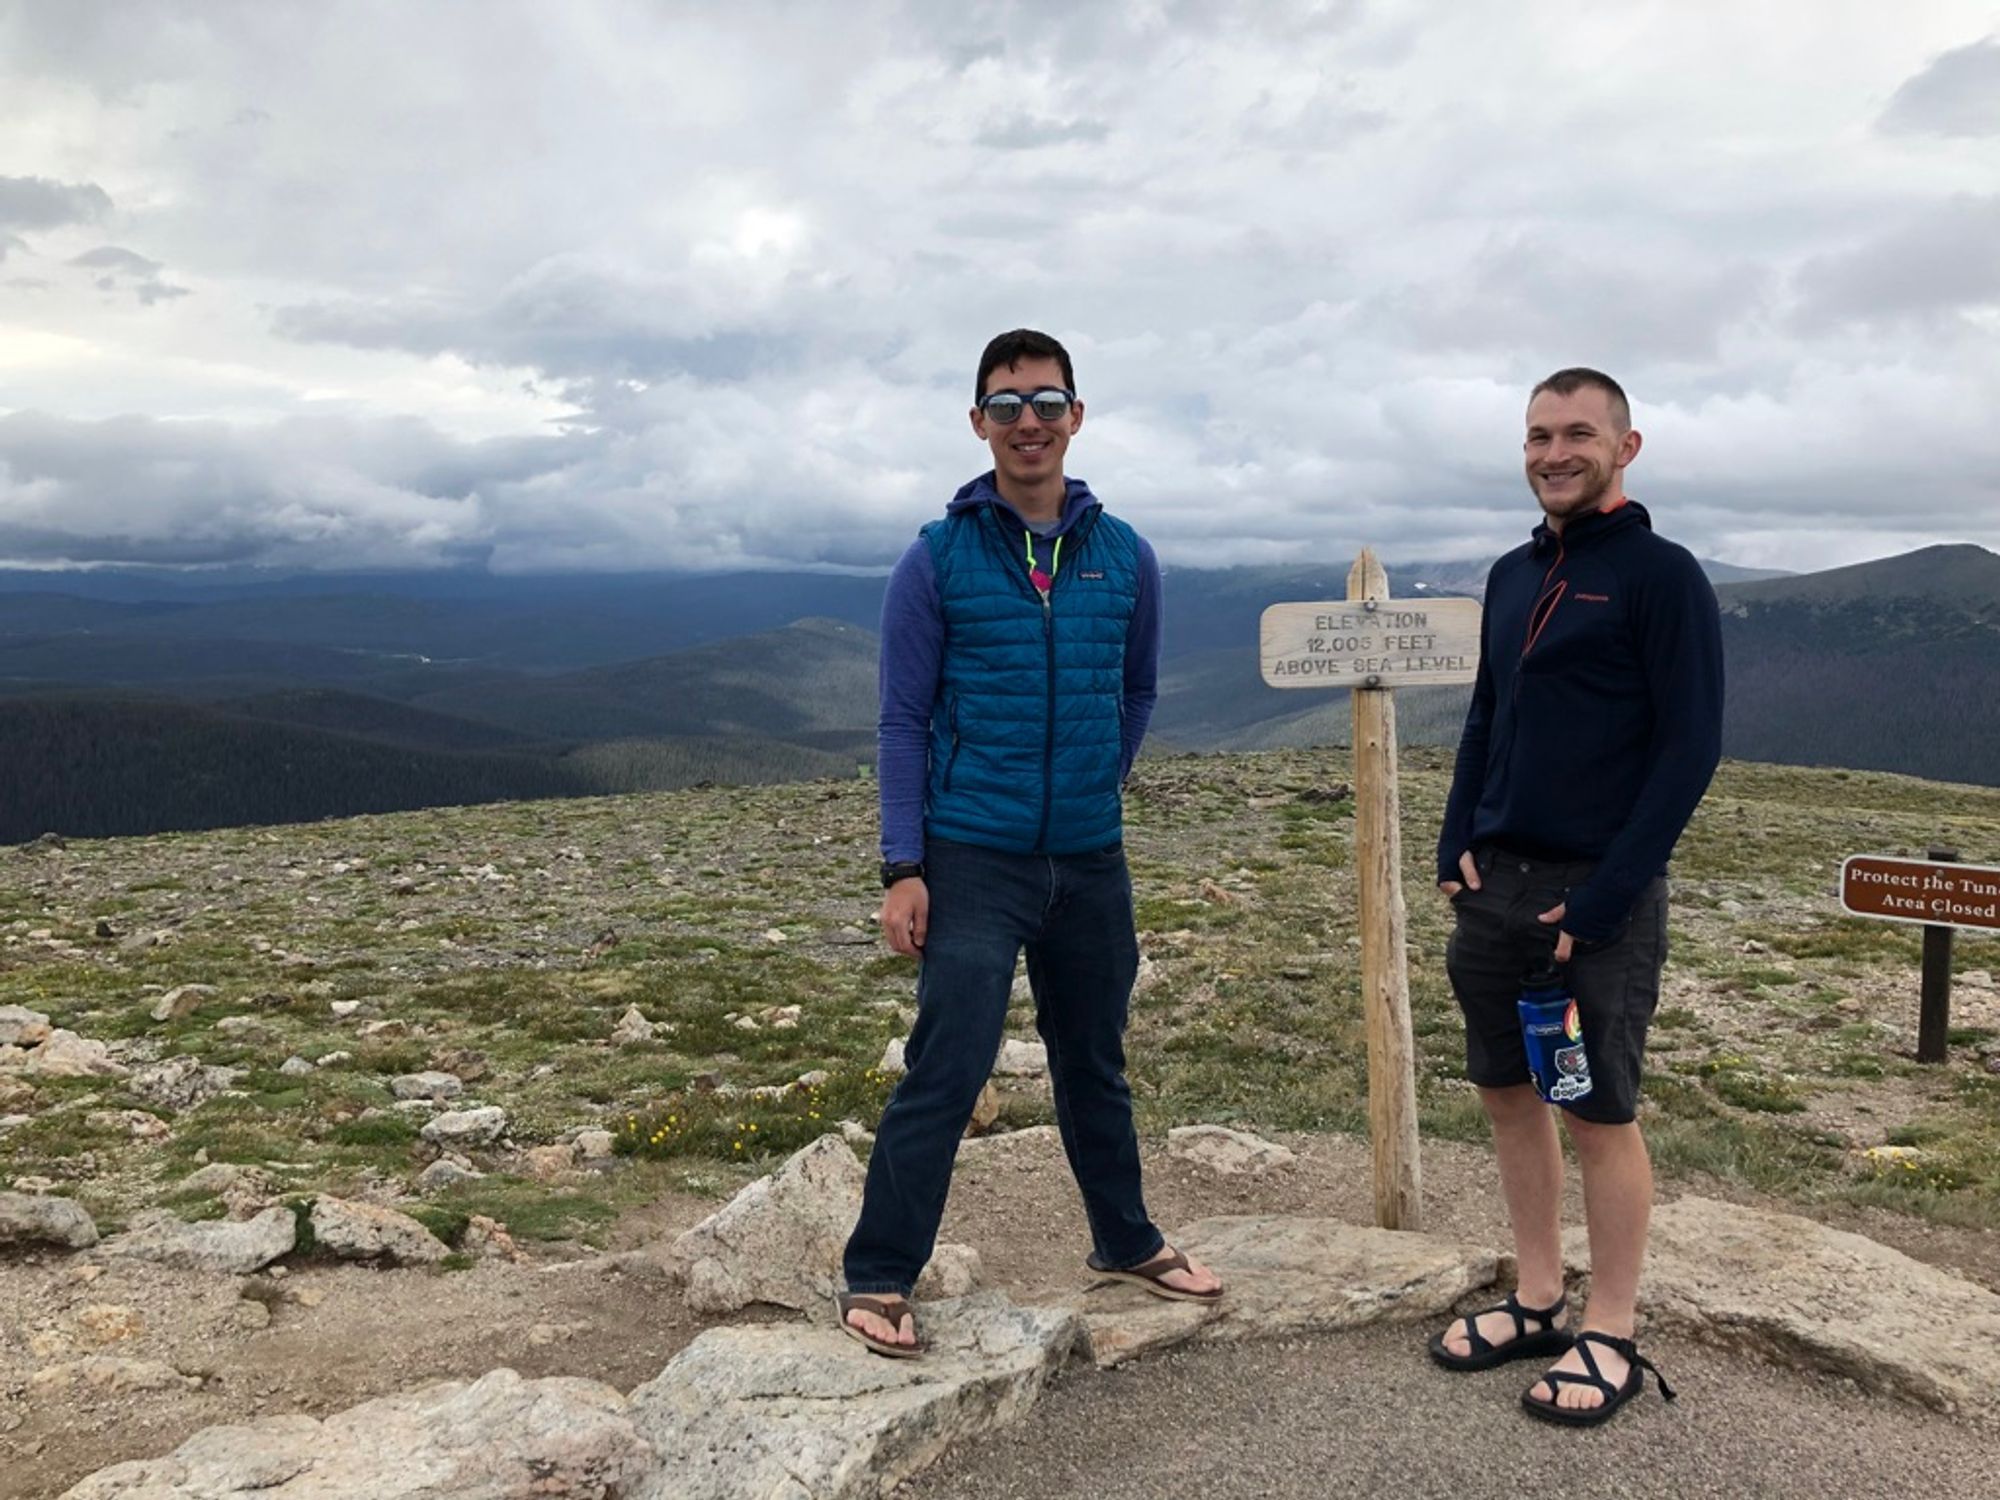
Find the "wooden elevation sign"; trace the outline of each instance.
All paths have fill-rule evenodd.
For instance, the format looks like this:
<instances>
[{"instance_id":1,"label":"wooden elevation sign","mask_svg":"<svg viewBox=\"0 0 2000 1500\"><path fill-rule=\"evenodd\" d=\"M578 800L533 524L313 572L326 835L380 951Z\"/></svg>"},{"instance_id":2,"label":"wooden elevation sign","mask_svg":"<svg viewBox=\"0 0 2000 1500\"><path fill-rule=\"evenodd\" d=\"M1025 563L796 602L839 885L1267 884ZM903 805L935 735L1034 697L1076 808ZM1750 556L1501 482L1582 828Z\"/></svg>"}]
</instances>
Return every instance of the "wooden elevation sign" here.
<instances>
[{"instance_id":1,"label":"wooden elevation sign","mask_svg":"<svg viewBox=\"0 0 2000 1500\"><path fill-rule=\"evenodd\" d=\"M1386 599L1278 604L1265 609L1261 621L1260 655L1263 680L1275 688L1344 687L1380 688L1468 683L1474 681L1479 660L1481 603L1468 598Z\"/></svg>"},{"instance_id":2,"label":"wooden elevation sign","mask_svg":"<svg viewBox=\"0 0 2000 1500\"><path fill-rule=\"evenodd\" d=\"M1872 855L1852 855L1842 863L1841 902L1844 909L1854 915L1923 924L2000 931L2000 868L1975 866Z\"/></svg>"}]
</instances>

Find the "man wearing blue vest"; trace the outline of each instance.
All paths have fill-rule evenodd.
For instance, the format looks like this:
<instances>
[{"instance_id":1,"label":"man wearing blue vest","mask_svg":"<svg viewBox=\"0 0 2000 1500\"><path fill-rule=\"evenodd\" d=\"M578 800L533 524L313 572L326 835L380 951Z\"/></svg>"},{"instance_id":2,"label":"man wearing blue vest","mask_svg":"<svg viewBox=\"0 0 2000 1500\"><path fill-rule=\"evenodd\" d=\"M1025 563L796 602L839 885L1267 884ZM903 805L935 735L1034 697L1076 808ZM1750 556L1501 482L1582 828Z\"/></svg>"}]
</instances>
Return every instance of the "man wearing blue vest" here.
<instances>
[{"instance_id":1,"label":"man wearing blue vest","mask_svg":"<svg viewBox=\"0 0 2000 1500\"><path fill-rule=\"evenodd\" d=\"M1123 853L1121 791L1155 703L1161 608L1159 567L1150 546L1063 469L1066 449L1084 419L1069 354L1048 335L1019 329L991 340L978 363L971 427L992 453L994 469L965 485L898 562L887 587L881 636L879 750L884 934L893 951L920 959L917 1020L905 1048L906 1071L878 1125L859 1221L845 1249L841 1325L877 1353L905 1358L922 1351L909 1296L934 1247L959 1142L1000 1046L1016 962L1024 947L1060 1134L1094 1239L1089 1268L1168 1298L1209 1301L1222 1295L1218 1278L1169 1247L1145 1210L1122 1040L1138 958L1130 880Z\"/></svg>"}]
</instances>

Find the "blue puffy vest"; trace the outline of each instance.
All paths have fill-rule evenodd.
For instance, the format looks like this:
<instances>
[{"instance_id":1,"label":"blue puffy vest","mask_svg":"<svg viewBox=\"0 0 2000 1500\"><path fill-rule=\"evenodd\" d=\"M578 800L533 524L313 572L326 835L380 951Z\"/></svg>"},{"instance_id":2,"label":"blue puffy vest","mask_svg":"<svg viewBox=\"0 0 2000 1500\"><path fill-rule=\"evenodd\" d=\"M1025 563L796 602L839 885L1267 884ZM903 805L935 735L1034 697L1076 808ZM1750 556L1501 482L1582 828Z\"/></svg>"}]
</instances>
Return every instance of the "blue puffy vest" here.
<instances>
[{"instance_id":1,"label":"blue puffy vest","mask_svg":"<svg viewBox=\"0 0 2000 1500\"><path fill-rule=\"evenodd\" d=\"M1126 635L1137 603L1139 541L1131 527L1093 506L1068 530L1047 606L1027 577L1020 527L983 504L927 524L922 532L931 552L945 629L939 696L932 716L925 835L1014 852L1064 854L1102 849L1122 838L1120 772ZM1053 542L1036 541L1044 568Z\"/></svg>"}]
</instances>

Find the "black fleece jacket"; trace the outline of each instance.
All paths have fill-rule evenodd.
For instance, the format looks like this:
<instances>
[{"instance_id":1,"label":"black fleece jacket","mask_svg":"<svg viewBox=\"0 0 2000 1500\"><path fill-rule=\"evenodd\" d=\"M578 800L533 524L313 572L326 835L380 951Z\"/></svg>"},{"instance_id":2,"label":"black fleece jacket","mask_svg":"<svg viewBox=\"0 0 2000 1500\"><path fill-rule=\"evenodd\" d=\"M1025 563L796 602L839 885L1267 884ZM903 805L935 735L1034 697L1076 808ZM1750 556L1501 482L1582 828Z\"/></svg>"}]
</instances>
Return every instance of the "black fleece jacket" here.
<instances>
[{"instance_id":1,"label":"black fleece jacket","mask_svg":"<svg viewBox=\"0 0 2000 1500\"><path fill-rule=\"evenodd\" d=\"M1720 756L1723 670L1718 601L1699 565L1687 549L1654 535L1646 509L1629 500L1618 508L1572 519L1560 534L1538 525L1530 542L1500 557L1487 578L1479 671L1461 742L1438 851L1439 880L1460 880L1459 853L1486 842L1549 858L1597 860L1593 876L1570 894L1562 927L1585 943L1615 937L1641 891L1663 868L1711 778Z\"/></svg>"}]
</instances>

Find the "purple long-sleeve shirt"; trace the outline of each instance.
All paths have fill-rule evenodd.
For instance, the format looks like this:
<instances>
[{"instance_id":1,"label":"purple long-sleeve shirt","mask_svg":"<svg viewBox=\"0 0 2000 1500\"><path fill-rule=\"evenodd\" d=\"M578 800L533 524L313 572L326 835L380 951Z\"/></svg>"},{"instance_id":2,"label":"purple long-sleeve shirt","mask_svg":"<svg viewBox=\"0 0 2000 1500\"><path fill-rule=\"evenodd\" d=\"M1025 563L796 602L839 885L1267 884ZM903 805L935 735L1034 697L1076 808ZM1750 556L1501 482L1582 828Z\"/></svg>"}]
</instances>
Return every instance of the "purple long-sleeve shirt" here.
<instances>
[{"instance_id":1,"label":"purple long-sleeve shirt","mask_svg":"<svg viewBox=\"0 0 2000 1500\"><path fill-rule=\"evenodd\" d=\"M930 549L920 536L908 549L891 573L883 604L879 677L878 768L883 859L894 862L919 861L925 856L924 805L928 782L929 728L940 685L945 629ZM1136 603L1125 641L1120 778L1127 775L1142 743L1157 697L1158 662L1162 632L1162 593L1159 567L1153 548L1140 537ZM965 485L951 503L953 512L983 503L998 506L1018 525L1026 525L998 493L990 473ZM1045 533L1051 539L1068 531L1083 514L1099 503L1081 480L1070 479L1061 519Z\"/></svg>"}]
</instances>

